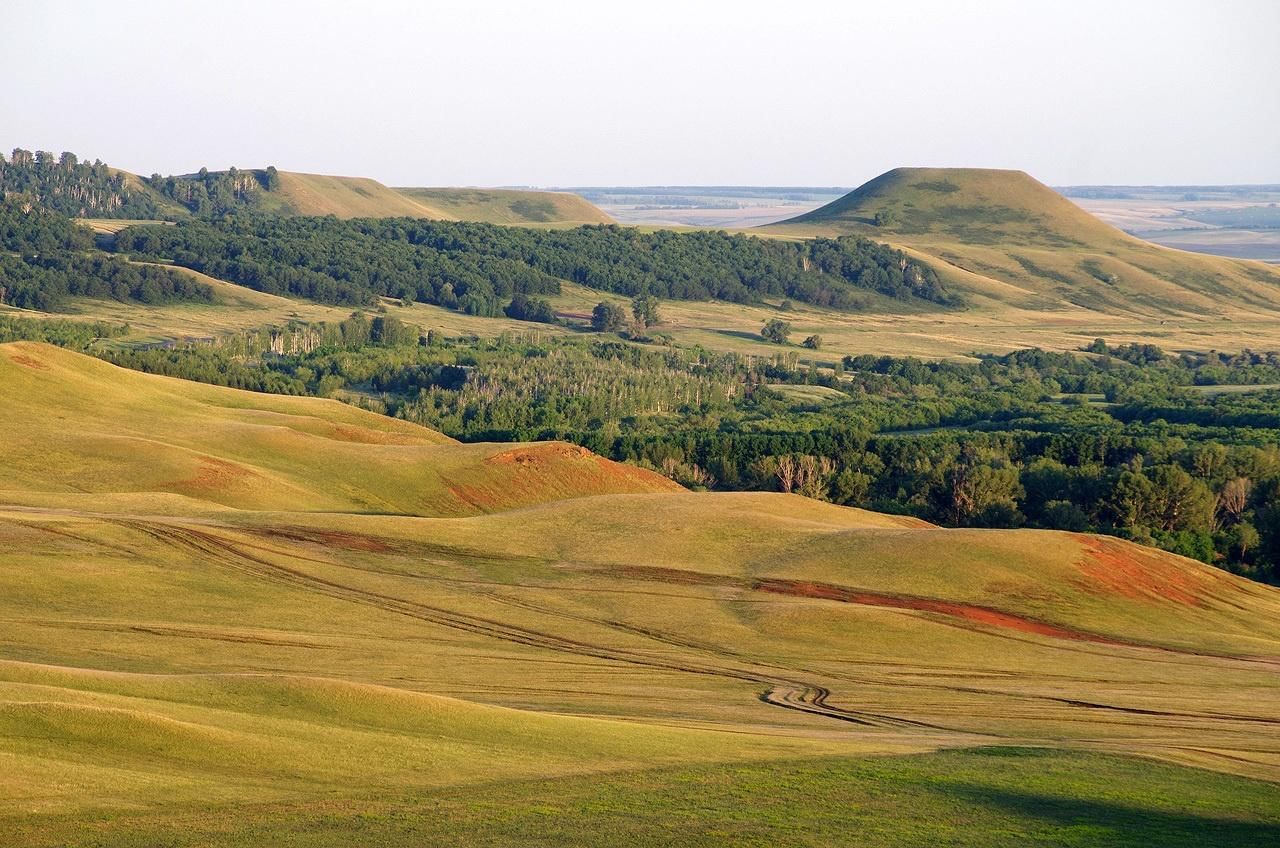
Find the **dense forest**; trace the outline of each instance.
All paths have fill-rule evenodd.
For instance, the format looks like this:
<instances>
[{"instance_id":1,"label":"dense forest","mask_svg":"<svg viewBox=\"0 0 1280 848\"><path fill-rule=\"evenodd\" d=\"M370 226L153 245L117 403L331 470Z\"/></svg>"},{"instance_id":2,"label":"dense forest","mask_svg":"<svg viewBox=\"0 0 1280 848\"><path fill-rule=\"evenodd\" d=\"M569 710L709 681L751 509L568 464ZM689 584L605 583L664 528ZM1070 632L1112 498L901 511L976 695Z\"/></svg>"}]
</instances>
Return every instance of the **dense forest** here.
<instances>
[{"instance_id":1,"label":"dense forest","mask_svg":"<svg viewBox=\"0 0 1280 848\"><path fill-rule=\"evenodd\" d=\"M888 297L951 304L934 271L889 248L857 237L791 242L715 232L651 233L610 225L546 231L484 224L407 219L278 218L251 214L181 222L174 226L138 226L117 235L117 250L166 260L263 291L356 306L368 305L378 296L417 300L480 315L499 315L516 295L555 294L562 279L619 294L753 302L769 297L788 298L839 309L865 308L872 292Z\"/></svg>"},{"instance_id":2,"label":"dense forest","mask_svg":"<svg viewBox=\"0 0 1280 848\"><path fill-rule=\"evenodd\" d=\"M0 154L0 196L15 193L27 195L44 208L72 217L137 218L157 218L160 213L151 197L145 192L129 187L125 173L110 170L102 161L82 162L72 153L64 152L58 157L47 151L30 151L18 148L13 150L8 160Z\"/></svg>"},{"instance_id":3,"label":"dense forest","mask_svg":"<svg viewBox=\"0 0 1280 848\"><path fill-rule=\"evenodd\" d=\"M176 301L212 302L213 294L210 286L196 281L191 275L171 269L133 263L92 249L94 240L91 233L64 215L48 210L21 195L11 194L0 200L0 303L44 311L57 311L63 307L67 298L77 296L131 300L152 304Z\"/></svg>"},{"instance_id":4,"label":"dense forest","mask_svg":"<svg viewBox=\"0 0 1280 848\"><path fill-rule=\"evenodd\" d=\"M244 335L217 347L112 353L109 359L136 369L267 391L336 396L470 440L568 439L619 460L646 465L692 487L792 491L838 503L918 516L947 526L1034 527L1109 533L1151 544L1262 579L1280 580L1280 354L1171 356L1151 346L1095 346L1077 355L1027 350L965 364L870 356L849 357L821 370L792 351L769 358L529 334L489 340L410 339L410 333L373 333L374 319L360 315L331 327L298 326Z\"/></svg>"}]
</instances>

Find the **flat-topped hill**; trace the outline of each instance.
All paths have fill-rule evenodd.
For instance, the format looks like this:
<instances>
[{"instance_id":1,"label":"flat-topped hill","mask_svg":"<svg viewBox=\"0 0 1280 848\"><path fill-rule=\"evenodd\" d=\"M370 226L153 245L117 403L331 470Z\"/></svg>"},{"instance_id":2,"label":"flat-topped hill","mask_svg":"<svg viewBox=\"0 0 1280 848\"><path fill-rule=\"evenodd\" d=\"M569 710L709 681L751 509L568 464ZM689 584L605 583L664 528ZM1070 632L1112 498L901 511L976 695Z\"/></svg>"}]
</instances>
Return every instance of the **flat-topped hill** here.
<instances>
[{"instance_id":1,"label":"flat-topped hill","mask_svg":"<svg viewBox=\"0 0 1280 848\"><path fill-rule=\"evenodd\" d=\"M978 306L1009 306L1037 310L1075 307L1108 314L1157 315L1274 316L1280 309L1280 271L1265 264L1176 251L1136 239L1102 222L1023 171L952 168L900 168L891 170L828 205L764 229L769 232L795 236L855 234L892 244L929 262L950 287L973 296Z\"/></svg>"},{"instance_id":2,"label":"flat-topped hill","mask_svg":"<svg viewBox=\"0 0 1280 848\"><path fill-rule=\"evenodd\" d=\"M444 215L461 220L507 225L544 224L579 225L615 223L609 215L579 195L564 192L506 189L398 187L394 190L413 200L441 211Z\"/></svg>"},{"instance_id":3,"label":"flat-topped hill","mask_svg":"<svg viewBox=\"0 0 1280 848\"><path fill-rule=\"evenodd\" d=\"M883 237L932 235L948 237L965 243L1062 247L1096 245L1125 239L1124 234L1097 219L1023 171L1011 170L952 168L894 168L837 200L785 223L825 224L838 227L866 227Z\"/></svg>"}]
</instances>

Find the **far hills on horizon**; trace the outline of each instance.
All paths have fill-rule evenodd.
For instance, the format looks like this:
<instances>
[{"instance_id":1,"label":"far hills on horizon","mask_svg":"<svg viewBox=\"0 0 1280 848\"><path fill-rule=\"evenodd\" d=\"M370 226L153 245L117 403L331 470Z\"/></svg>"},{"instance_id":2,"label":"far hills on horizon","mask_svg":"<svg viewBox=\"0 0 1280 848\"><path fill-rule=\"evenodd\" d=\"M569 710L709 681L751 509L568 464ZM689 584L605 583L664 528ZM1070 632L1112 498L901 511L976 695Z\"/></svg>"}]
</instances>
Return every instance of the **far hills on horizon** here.
<instances>
[{"instance_id":1,"label":"far hills on horizon","mask_svg":"<svg viewBox=\"0 0 1280 848\"><path fill-rule=\"evenodd\" d=\"M1022 171L952 168L897 168L817 208L748 231L761 237L795 239L856 237L887 245L932 270L955 298L929 298L956 306L1013 308L1036 311L1062 308L1149 316L1175 314L1275 316L1280 309L1280 271L1263 264L1170 250L1125 234ZM0 190L33 193L51 210L74 217L140 220L204 217L242 209L274 214L352 218L409 218L529 226L569 227L615 222L605 211L573 193L514 189L390 187L371 179L296 173L277 169L210 171L172 177L144 177L77 159L76 155L18 150L0 165ZM811 203L832 187L806 195L800 186L774 190L776 197Z\"/></svg>"}]
</instances>

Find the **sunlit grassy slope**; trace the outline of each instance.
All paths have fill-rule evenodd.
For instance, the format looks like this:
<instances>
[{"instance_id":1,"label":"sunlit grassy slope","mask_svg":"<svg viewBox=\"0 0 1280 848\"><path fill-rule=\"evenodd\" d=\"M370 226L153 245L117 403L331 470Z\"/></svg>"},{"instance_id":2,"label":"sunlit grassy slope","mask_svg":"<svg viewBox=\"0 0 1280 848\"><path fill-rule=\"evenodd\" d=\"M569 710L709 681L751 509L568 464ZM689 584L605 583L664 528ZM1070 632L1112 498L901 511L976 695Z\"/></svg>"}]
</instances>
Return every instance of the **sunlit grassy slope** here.
<instances>
[{"instance_id":1,"label":"sunlit grassy slope","mask_svg":"<svg viewBox=\"0 0 1280 848\"><path fill-rule=\"evenodd\" d=\"M298 215L334 215L340 218L363 217L405 217L444 219L453 217L448 213L429 204L407 196L369 178L347 177L281 171L279 175L279 188L261 194L263 209Z\"/></svg>"},{"instance_id":2,"label":"sunlit grassy slope","mask_svg":"<svg viewBox=\"0 0 1280 848\"><path fill-rule=\"evenodd\" d=\"M612 223L614 219L580 196L565 192L501 189L451 188L420 188L406 187L394 189L399 193L459 220L484 222L504 225L549 224L571 225Z\"/></svg>"},{"instance_id":3,"label":"sunlit grassy slope","mask_svg":"<svg viewBox=\"0 0 1280 848\"><path fill-rule=\"evenodd\" d=\"M571 445L461 445L433 431L327 400L260 395L136 373L50 347L17 344L6 346L0 360L0 386L5 412L0 429L9 446L3 488L64 493L166 492L223 505L249 508L278 507L355 512L390 512L425 515L470 513L527 504L576 494L669 490L675 486L657 475L606 461Z\"/></svg>"},{"instance_id":4,"label":"sunlit grassy slope","mask_svg":"<svg viewBox=\"0 0 1280 848\"><path fill-rule=\"evenodd\" d=\"M979 304L1041 309L1080 308L1102 313L1122 312L1153 316L1204 314L1223 316L1273 314L1280 308L1280 271L1264 264L1182 252L1143 242L1103 223L1022 171L940 168L899 168L886 173L831 204L764 230L776 234L809 235L857 234L898 245L930 262L952 288L977 299Z\"/></svg>"},{"instance_id":5,"label":"sunlit grassy slope","mask_svg":"<svg viewBox=\"0 0 1280 848\"><path fill-rule=\"evenodd\" d=\"M1280 593L1174 556L1099 537L1050 532L954 530L783 495L693 493L562 445L458 445L430 431L325 401L256 395L129 372L41 344L0 345L0 827L33 845L184 845L426 844L450 836L474 844L662 844L679 821L704 845L720 837L828 845L837 821L867 844L913 844L912 810L935 809L933 838L984 846L994 827L1055 843L1072 835L1079 819L1163 839L1273 833L1280 806L1277 789L1182 766L1280 781ZM937 753L875 765L859 757L975 747L1046 749L1041 758ZM1200 798L1198 810L1177 818L1172 798ZM815 796L846 806L824 817L813 810ZM1181 765L1155 768L1112 755L1138 755ZM992 784L977 776L988 768L1010 779Z\"/></svg>"}]
</instances>

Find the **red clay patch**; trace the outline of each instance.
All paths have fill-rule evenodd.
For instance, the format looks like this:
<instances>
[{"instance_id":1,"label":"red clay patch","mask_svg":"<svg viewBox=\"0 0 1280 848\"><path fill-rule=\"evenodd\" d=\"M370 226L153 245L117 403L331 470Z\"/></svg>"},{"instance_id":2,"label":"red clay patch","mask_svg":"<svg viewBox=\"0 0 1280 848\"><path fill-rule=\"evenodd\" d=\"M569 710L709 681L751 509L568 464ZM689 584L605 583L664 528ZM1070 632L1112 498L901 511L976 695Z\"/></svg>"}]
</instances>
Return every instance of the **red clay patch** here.
<instances>
[{"instance_id":1,"label":"red clay patch","mask_svg":"<svg viewBox=\"0 0 1280 848\"><path fill-rule=\"evenodd\" d=\"M883 594L849 589L829 584L777 579L755 580L751 588L761 591L798 597L822 599L863 605L931 612L964 619L986 625L1057 638L1113 644L1123 644L1106 637L1063 627L981 606L918 597Z\"/></svg>"},{"instance_id":2,"label":"red clay patch","mask_svg":"<svg viewBox=\"0 0 1280 848\"><path fill-rule=\"evenodd\" d=\"M1200 573L1157 554L1147 552L1135 546L1084 535L1077 535L1085 553L1076 565L1081 577L1075 582L1094 594L1117 594L1127 598L1152 602L1171 602L1188 606L1204 607L1204 596L1216 583L1228 583L1210 572Z\"/></svg>"},{"instance_id":3,"label":"red clay patch","mask_svg":"<svg viewBox=\"0 0 1280 848\"><path fill-rule=\"evenodd\" d=\"M561 459L582 458L591 455L586 449L575 445L557 442L521 447L493 454L485 460L486 463L499 465L514 464L522 466L536 465Z\"/></svg>"},{"instance_id":4,"label":"red clay patch","mask_svg":"<svg viewBox=\"0 0 1280 848\"><path fill-rule=\"evenodd\" d=\"M45 363L23 354L15 354L10 357L11 361L16 364L35 369L42 370L49 370L49 366Z\"/></svg>"},{"instance_id":5,"label":"red clay patch","mask_svg":"<svg viewBox=\"0 0 1280 848\"><path fill-rule=\"evenodd\" d=\"M658 567L628 566L610 570L633 578L689 585L715 585L803 598L808 598L871 606L929 612L967 620L978 624L1056 638L1116 645L1130 645L1134 643L1056 625L983 606L918 597L871 592L818 582L771 578L749 580L727 576Z\"/></svg>"},{"instance_id":6,"label":"red clay patch","mask_svg":"<svg viewBox=\"0 0 1280 848\"><path fill-rule=\"evenodd\" d=\"M449 492L457 500L474 509L487 512L545 502L553 499L605 494L681 491L679 485L652 471L607 460L581 447L567 443L551 442L524 446L496 453L486 458L483 464L496 469L476 484L454 483L448 485Z\"/></svg>"},{"instance_id":7,"label":"red clay patch","mask_svg":"<svg viewBox=\"0 0 1280 848\"><path fill-rule=\"evenodd\" d=\"M235 463L213 457L199 457L199 469L195 477L182 482L183 486L204 491L215 491L224 490L241 483L247 479L256 476L254 472Z\"/></svg>"},{"instance_id":8,"label":"red clay patch","mask_svg":"<svg viewBox=\"0 0 1280 848\"><path fill-rule=\"evenodd\" d=\"M488 512L505 507L509 508L518 505L517 500L518 496L512 498L505 502L497 497L491 492L480 487L455 484L447 487L450 494L456 499L466 505L483 512Z\"/></svg>"}]
</instances>

